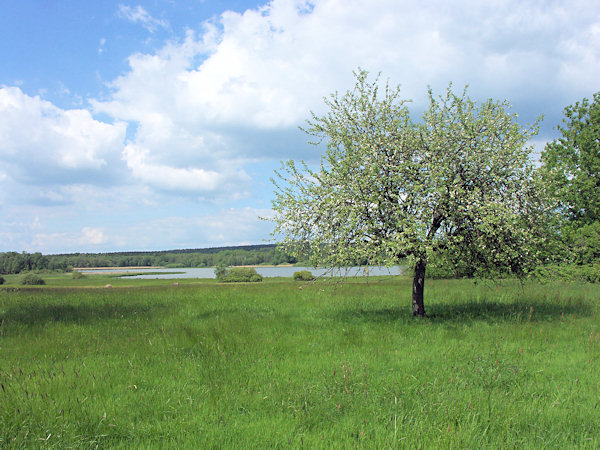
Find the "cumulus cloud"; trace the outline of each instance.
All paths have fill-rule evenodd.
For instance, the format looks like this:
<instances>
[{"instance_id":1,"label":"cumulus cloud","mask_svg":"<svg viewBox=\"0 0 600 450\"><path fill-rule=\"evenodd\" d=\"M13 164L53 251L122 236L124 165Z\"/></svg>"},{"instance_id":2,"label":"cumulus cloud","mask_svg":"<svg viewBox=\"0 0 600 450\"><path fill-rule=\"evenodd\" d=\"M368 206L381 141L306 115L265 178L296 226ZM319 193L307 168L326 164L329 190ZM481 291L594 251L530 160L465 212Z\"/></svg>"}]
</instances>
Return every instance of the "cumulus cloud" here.
<instances>
[{"instance_id":1,"label":"cumulus cloud","mask_svg":"<svg viewBox=\"0 0 600 450\"><path fill-rule=\"evenodd\" d=\"M81 231L81 236L79 240L80 244L84 246L92 244L93 245L98 245L103 243L107 240L102 230L95 228L88 227L84 227Z\"/></svg>"},{"instance_id":2,"label":"cumulus cloud","mask_svg":"<svg viewBox=\"0 0 600 450\"><path fill-rule=\"evenodd\" d=\"M428 83L440 91L452 80L458 86L470 83L472 94L483 97L509 98L516 103L532 105L532 117L542 114L549 101L547 91L552 90L553 99L572 91L574 85L581 90L595 88L591 74L600 72L598 32L600 22L595 19L593 2L580 0L566 7L560 2L536 3L507 0L492 3L464 1L452 2L434 2L379 0L367 3L360 0L339 1L335 0L273 0L264 6L239 13L228 11L196 32L190 30L181 42L170 42L153 54L134 54L129 59L130 70L111 83L111 99L93 102L94 110L139 124L133 142L147 149L150 156L160 158L175 152L179 157L192 158L216 171L216 160L226 157L240 158L239 164L249 157L271 156L269 144L248 147L247 134L293 129L307 118L309 110L321 108L323 95L350 87L352 70L360 66L368 70L383 72L383 76L403 85L404 95L417 100L416 108L425 100ZM580 63L582 57L586 61L585 68ZM284 155L290 149L280 148Z\"/></svg>"},{"instance_id":3,"label":"cumulus cloud","mask_svg":"<svg viewBox=\"0 0 600 450\"><path fill-rule=\"evenodd\" d=\"M0 89L0 156L4 162L14 167L11 177L29 183L42 184L50 182L68 184L84 177L97 176L102 178L102 173L109 162L119 158L125 136L126 126L124 122L106 123L94 119L89 111L82 109L63 110L44 100L26 95L18 87L5 87Z\"/></svg>"},{"instance_id":4,"label":"cumulus cloud","mask_svg":"<svg viewBox=\"0 0 600 450\"><path fill-rule=\"evenodd\" d=\"M101 251L102 245L110 241L101 229L90 227L84 227L80 230L75 232L56 232L50 233L38 232L34 233L33 238L25 247L30 251L38 251L43 250L46 254L50 249L50 252L62 252L66 249L73 251L80 251L80 249L87 249L84 251Z\"/></svg>"},{"instance_id":5,"label":"cumulus cloud","mask_svg":"<svg viewBox=\"0 0 600 450\"><path fill-rule=\"evenodd\" d=\"M170 24L165 20L157 19L150 15L144 8L139 5L133 7L121 4L118 7L117 16L133 23L139 23L147 30L152 33L156 31L157 28L168 28Z\"/></svg>"},{"instance_id":6,"label":"cumulus cloud","mask_svg":"<svg viewBox=\"0 0 600 450\"><path fill-rule=\"evenodd\" d=\"M148 150L137 146L134 144L130 144L125 147L124 154L125 159L134 176L144 183L158 187L159 189L172 190L207 191L215 190L223 180L223 176L215 171L211 171L195 168L179 168L158 164L154 164L148 161Z\"/></svg>"},{"instance_id":7,"label":"cumulus cloud","mask_svg":"<svg viewBox=\"0 0 600 450\"><path fill-rule=\"evenodd\" d=\"M588 12L595 8L590 1L580 0L566 9L560 2L545 4L505 0L491 4L464 0L450 4L439 0L424 4L419 1L376 0L367 4L360 0L274 0L263 6L240 13L228 11L187 33L181 41L170 41L153 53L130 55L128 71L110 83L110 96L102 100L91 100L92 110L135 125L122 156L135 179L157 190L210 193L214 197L227 193L240 197L247 189L249 180L244 168L251 162L312 156L303 136L299 139L297 129L309 115L309 111L322 109L322 98L332 91L349 89L353 82L351 72L360 66L370 71L379 71L394 84L401 83L404 97L415 99L414 110L424 107L427 84L440 93L452 80L459 89L466 83L475 97L509 98L529 123L575 89L593 89L595 81L588 74L600 71L598 23ZM579 69L581 56L586 58L586 69Z\"/></svg>"}]
</instances>

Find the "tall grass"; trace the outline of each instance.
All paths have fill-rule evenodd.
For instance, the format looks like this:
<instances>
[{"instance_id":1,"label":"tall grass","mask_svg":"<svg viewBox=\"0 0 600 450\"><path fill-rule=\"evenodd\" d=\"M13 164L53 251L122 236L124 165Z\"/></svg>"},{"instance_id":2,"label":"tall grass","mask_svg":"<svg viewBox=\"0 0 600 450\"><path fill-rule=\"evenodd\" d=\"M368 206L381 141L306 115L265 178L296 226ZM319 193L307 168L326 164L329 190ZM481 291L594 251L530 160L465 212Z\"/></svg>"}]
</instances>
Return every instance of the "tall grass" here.
<instances>
[{"instance_id":1,"label":"tall grass","mask_svg":"<svg viewBox=\"0 0 600 450\"><path fill-rule=\"evenodd\" d=\"M426 298L430 318L418 321L410 316L410 282L399 277L352 281L343 285L268 280L261 284L223 285L212 282L174 286L148 286L142 281L134 288L5 288L0 291L0 448L69 447L154 448L265 447L440 447L598 448L600 444L600 363L599 288L592 285L557 284L543 285L506 282L501 285L484 285L462 280L428 282Z\"/></svg>"}]
</instances>

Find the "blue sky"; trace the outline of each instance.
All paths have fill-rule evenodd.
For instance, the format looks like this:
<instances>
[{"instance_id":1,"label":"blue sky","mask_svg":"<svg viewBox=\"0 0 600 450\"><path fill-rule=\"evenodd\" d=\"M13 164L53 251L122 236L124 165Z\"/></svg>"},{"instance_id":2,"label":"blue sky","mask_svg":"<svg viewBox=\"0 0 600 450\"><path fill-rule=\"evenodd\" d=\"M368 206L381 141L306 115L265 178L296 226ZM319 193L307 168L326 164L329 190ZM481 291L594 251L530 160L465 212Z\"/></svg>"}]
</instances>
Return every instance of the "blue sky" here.
<instances>
[{"instance_id":1,"label":"blue sky","mask_svg":"<svg viewBox=\"0 0 600 450\"><path fill-rule=\"evenodd\" d=\"M91 252L193 248L260 243L268 239L272 226L258 217L269 217L273 189L269 179L284 159L317 160L319 153L298 129L313 111L323 111L322 98L333 91L344 91L352 86L352 73L358 66L400 85L416 116L423 107L428 84L439 94L452 81L457 88L468 84L472 98L509 99L524 125L544 114L540 135L530 143L539 150L556 135L564 107L600 90L600 5L595 1L460 0L427 2L398 0L149 1L3 0L0 7L0 251Z\"/></svg>"}]
</instances>

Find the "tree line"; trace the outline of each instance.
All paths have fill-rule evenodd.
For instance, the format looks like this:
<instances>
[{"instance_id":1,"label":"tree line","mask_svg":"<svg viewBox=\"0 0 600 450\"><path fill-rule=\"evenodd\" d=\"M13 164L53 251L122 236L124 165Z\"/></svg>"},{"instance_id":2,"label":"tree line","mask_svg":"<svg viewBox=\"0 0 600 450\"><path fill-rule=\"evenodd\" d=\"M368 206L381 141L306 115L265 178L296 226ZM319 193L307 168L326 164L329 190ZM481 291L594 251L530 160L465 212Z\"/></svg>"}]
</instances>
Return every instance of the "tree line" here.
<instances>
[{"instance_id":1,"label":"tree line","mask_svg":"<svg viewBox=\"0 0 600 450\"><path fill-rule=\"evenodd\" d=\"M20 252L8 252L0 253L0 274L16 274L29 271L68 271L74 268L107 267L142 267L159 266L176 268L181 267L207 267L253 265L267 264L272 265L297 263L297 259L286 254L273 244L241 246L201 249L189 249L149 252L76 253L68 254L44 255L38 252L34 253Z\"/></svg>"}]
</instances>

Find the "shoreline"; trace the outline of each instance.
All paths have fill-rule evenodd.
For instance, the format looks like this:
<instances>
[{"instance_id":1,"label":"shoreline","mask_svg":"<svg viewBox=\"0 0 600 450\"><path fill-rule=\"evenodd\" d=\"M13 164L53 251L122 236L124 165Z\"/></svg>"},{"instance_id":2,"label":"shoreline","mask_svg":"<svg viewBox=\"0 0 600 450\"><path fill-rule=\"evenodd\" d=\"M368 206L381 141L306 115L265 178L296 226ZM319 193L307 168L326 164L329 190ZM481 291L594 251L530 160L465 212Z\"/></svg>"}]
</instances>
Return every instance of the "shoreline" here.
<instances>
[{"instance_id":1,"label":"shoreline","mask_svg":"<svg viewBox=\"0 0 600 450\"><path fill-rule=\"evenodd\" d=\"M74 267L71 271L104 271L104 273L123 273L124 271L139 270L149 270L156 269L177 271L183 269L214 269L217 267L180 267L174 268L162 266L109 266L103 267L99 266L97 267ZM257 265L244 265L226 266L231 268L244 267L259 268L294 267L294 264L266 265L259 264Z\"/></svg>"},{"instance_id":2,"label":"shoreline","mask_svg":"<svg viewBox=\"0 0 600 450\"><path fill-rule=\"evenodd\" d=\"M116 270L135 269L163 269L167 267L161 266L107 266L103 267L99 266L97 267L73 267L72 270L108 270L112 269Z\"/></svg>"}]
</instances>

